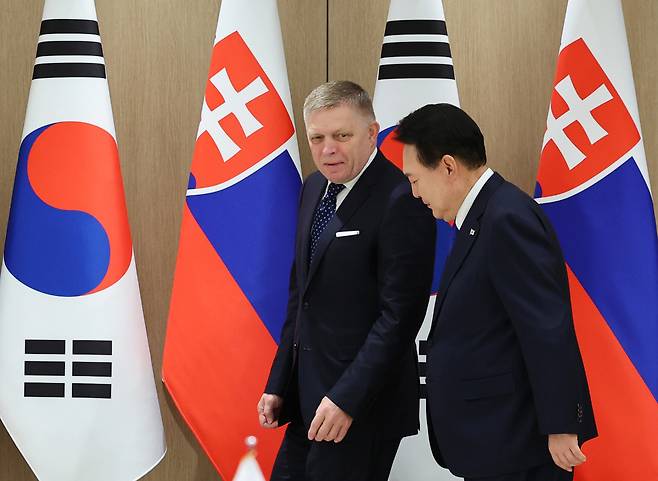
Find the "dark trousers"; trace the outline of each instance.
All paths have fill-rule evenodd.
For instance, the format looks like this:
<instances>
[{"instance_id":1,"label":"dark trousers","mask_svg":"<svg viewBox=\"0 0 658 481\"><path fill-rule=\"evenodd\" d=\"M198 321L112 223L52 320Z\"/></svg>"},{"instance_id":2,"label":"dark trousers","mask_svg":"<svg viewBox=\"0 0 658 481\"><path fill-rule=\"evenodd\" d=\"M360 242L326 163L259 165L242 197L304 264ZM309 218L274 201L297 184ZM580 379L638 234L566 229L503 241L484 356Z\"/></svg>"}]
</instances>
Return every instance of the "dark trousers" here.
<instances>
[{"instance_id":1,"label":"dark trousers","mask_svg":"<svg viewBox=\"0 0 658 481\"><path fill-rule=\"evenodd\" d=\"M524 471L497 476L489 477L469 478L465 478L465 481L572 481L573 477L573 472L567 472L556 465L552 462Z\"/></svg>"},{"instance_id":2,"label":"dark trousers","mask_svg":"<svg viewBox=\"0 0 658 481\"><path fill-rule=\"evenodd\" d=\"M377 436L377 429L367 428L354 423L341 443L308 441L307 432L302 423L293 422L288 427L274 465L270 481L387 481L399 444L401 439L383 440Z\"/></svg>"}]
</instances>

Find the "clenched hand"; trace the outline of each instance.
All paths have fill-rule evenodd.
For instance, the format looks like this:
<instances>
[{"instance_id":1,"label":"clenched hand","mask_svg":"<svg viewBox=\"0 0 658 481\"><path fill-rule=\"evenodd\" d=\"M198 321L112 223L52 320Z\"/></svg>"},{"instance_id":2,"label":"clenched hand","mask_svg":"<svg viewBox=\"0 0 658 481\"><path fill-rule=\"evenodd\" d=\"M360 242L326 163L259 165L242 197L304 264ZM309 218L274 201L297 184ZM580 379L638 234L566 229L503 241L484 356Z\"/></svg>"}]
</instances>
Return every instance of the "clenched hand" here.
<instances>
[{"instance_id":1,"label":"clenched hand","mask_svg":"<svg viewBox=\"0 0 658 481\"><path fill-rule=\"evenodd\" d=\"M283 402L283 400L280 396L271 394L264 393L258 403L257 407L260 425L265 428L274 428L278 427L278 420Z\"/></svg>"}]
</instances>

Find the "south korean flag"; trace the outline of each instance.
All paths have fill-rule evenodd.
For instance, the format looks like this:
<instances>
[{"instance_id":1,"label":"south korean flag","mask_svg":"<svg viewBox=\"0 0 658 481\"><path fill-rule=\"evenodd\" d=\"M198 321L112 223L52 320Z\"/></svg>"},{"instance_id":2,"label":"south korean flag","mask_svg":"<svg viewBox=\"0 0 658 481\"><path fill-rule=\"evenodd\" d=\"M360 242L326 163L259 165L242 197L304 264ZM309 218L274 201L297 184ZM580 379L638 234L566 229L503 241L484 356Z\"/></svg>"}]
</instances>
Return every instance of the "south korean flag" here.
<instances>
[{"instance_id":1,"label":"south korean flag","mask_svg":"<svg viewBox=\"0 0 658 481\"><path fill-rule=\"evenodd\" d=\"M17 166L0 279L0 418L37 478L42 481L135 481L155 466L165 454L165 442L145 328L127 213L100 32L93 0L46 0Z\"/></svg>"},{"instance_id":2,"label":"south korean flag","mask_svg":"<svg viewBox=\"0 0 658 481\"><path fill-rule=\"evenodd\" d=\"M395 127L400 120L411 112L429 103L448 103L459 106L459 99L443 7L441 0L391 0L382 47L374 98L374 105L376 116L382 128L378 140L379 148L391 162L402 168L402 145L395 140ZM442 270L454 238L453 227L442 221L437 221L437 240L434 276L428 309L417 339L420 358L421 404L420 413L421 427L419 435L403 438L390 475L390 480L405 481L412 479L423 481L445 481L457 479L436 464L431 452L427 432L427 423L425 411L425 369L426 341L430 328L435 299Z\"/></svg>"}]
</instances>

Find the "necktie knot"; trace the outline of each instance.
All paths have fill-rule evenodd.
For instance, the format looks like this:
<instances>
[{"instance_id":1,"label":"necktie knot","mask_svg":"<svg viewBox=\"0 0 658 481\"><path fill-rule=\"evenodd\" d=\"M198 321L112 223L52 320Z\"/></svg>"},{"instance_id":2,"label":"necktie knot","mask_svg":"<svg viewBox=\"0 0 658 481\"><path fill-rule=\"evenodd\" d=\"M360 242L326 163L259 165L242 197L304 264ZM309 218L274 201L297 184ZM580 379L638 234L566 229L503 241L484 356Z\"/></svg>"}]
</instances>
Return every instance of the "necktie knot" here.
<instances>
[{"instance_id":1,"label":"necktie knot","mask_svg":"<svg viewBox=\"0 0 658 481\"><path fill-rule=\"evenodd\" d=\"M345 188L345 184L340 184L330 183L327 192L326 197L328 200L331 199L336 199L337 195Z\"/></svg>"}]
</instances>

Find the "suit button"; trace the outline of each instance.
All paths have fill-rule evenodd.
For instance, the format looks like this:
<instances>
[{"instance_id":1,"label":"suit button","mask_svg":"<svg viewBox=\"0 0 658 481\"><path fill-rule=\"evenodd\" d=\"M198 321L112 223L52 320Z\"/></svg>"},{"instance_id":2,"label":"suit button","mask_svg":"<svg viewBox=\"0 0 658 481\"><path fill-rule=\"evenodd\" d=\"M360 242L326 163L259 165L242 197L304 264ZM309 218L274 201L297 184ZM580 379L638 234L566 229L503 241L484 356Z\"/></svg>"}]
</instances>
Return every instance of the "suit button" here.
<instances>
[{"instance_id":1,"label":"suit button","mask_svg":"<svg viewBox=\"0 0 658 481\"><path fill-rule=\"evenodd\" d=\"M298 349L298 344L296 343L293 344L293 349L296 350Z\"/></svg>"},{"instance_id":2,"label":"suit button","mask_svg":"<svg viewBox=\"0 0 658 481\"><path fill-rule=\"evenodd\" d=\"M310 306L308 302L304 302L302 306L303 308L303 310L308 310Z\"/></svg>"}]
</instances>

